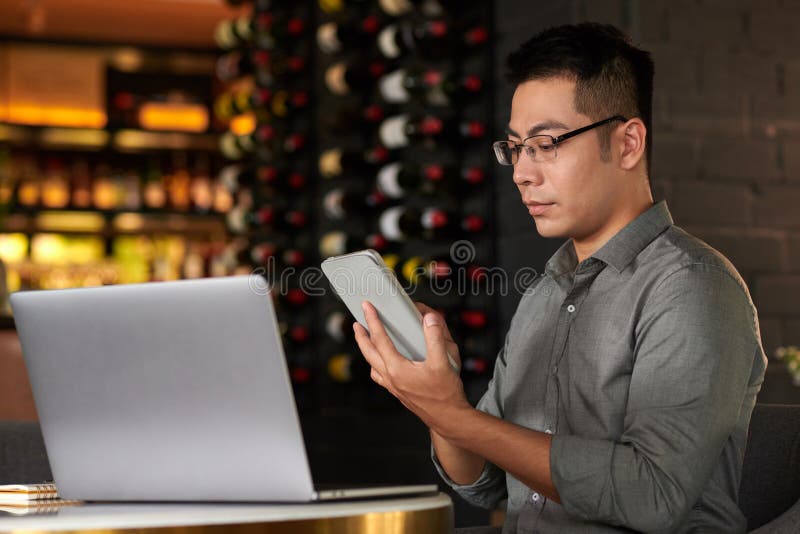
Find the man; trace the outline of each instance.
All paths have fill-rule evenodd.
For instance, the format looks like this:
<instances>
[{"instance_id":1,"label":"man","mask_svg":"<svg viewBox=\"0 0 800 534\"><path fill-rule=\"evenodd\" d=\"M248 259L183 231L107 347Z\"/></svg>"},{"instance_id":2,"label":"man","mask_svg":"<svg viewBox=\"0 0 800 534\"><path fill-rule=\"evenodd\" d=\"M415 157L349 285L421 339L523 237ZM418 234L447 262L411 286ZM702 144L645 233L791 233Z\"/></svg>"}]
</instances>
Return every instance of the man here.
<instances>
[{"instance_id":1,"label":"man","mask_svg":"<svg viewBox=\"0 0 800 534\"><path fill-rule=\"evenodd\" d=\"M610 532L630 529L651 532L745 532L745 520L736 502L749 420L766 366L755 311L745 284L732 265L719 253L673 224L665 202L653 203L649 185L650 137L653 66L648 54L632 46L621 32L610 26L583 24L550 29L536 36L509 57L510 80L515 86L507 139L493 145L500 164L514 165L513 180L541 236L570 238L549 260L544 273L526 291L514 316L487 391L475 410L466 400L460 379L449 367L446 355L459 353L440 315L421 304L428 352L425 363L408 362L393 347L370 304L364 304L369 331L355 323L357 343L372 368L372 377L430 426L435 463L444 479L469 501L489 508L508 496L505 532Z\"/></svg>"}]
</instances>

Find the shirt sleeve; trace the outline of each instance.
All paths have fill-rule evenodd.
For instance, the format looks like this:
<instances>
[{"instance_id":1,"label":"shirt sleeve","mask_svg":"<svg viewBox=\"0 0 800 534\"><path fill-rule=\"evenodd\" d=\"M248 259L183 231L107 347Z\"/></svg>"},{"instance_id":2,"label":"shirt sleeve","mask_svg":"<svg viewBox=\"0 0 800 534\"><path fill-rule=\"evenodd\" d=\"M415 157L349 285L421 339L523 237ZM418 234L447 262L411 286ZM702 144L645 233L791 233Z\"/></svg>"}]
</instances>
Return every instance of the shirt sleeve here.
<instances>
[{"instance_id":1,"label":"shirt sleeve","mask_svg":"<svg viewBox=\"0 0 800 534\"><path fill-rule=\"evenodd\" d=\"M431 458L436 469L444 481L469 503L485 508L491 508L507 496L505 472L493 464L487 461L482 472L476 481L467 485L460 485L453 481L447 474L436 456L435 449L431 445ZM487 390L475 407L479 410L499 418L503 417L502 402L502 386L505 374L506 364L506 345L498 354L495 364L494 373Z\"/></svg>"},{"instance_id":2,"label":"shirt sleeve","mask_svg":"<svg viewBox=\"0 0 800 534\"><path fill-rule=\"evenodd\" d=\"M626 526L641 531L672 531L686 516L703 491L738 420L754 360L761 356L755 312L746 290L723 268L705 264L683 266L665 278L644 304L635 333L634 361L623 433L618 442L571 435L554 435L551 446L551 475L565 509L571 515L588 520Z\"/></svg>"}]
</instances>

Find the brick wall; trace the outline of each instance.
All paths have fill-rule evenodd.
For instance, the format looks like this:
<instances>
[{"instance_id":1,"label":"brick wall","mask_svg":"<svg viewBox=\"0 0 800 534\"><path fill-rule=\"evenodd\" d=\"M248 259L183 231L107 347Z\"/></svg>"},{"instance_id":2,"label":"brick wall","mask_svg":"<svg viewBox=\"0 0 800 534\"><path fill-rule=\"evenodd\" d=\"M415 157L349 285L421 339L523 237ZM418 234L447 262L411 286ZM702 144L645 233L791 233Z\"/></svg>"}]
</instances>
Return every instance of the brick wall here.
<instances>
[{"instance_id":1,"label":"brick wall","mask_svg":"<svg viewBox=\"0 0 800 534\"><path fill-rule=\"evenodd\" d=\"M657 198L666 198L676 223L724 253L735 265L747 283L759 312L764 348L770 356L777 346L800 343L800 2L789 0L568 0L534 3L523 0L500 0L496 3L498 32L497 65L498 100L496 134L500 135L508 117L510 93L501 78L504 55L538 30L551 25L587 20L616 24L628 32L639 45L652 52L656 66L654 106L655 142L652 181ZM539 270L559 242L537 237L533 223L521 205L508 171L501 169L497 190L499 222L499 262L511 270L527 264ZM791 386L781 362L771 361L760 402L800 402L800 388ZM516 305L516 298L501 303L501 316L506 325Z\"/></svg>"}]
</instances>

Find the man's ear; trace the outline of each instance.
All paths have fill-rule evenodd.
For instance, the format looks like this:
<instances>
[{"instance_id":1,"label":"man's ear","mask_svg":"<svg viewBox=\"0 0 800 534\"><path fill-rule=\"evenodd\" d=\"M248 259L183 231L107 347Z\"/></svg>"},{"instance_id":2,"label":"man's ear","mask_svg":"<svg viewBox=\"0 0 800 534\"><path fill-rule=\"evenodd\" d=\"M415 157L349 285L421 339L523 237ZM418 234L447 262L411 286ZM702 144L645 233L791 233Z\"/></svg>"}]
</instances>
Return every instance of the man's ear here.
<instances>
[{"instance_id":1,"label":"man's ear","mask_svg":"<svg viewBox=\"0 0 800 534\"><path fill-rule=\"evenodd\" d=\"M618 131L622 142L619 144L620 166L625 170L632 170L644 158L645 154L646 127L640 118L632 118L622 125Z\"/></svg>"}]
</instances>

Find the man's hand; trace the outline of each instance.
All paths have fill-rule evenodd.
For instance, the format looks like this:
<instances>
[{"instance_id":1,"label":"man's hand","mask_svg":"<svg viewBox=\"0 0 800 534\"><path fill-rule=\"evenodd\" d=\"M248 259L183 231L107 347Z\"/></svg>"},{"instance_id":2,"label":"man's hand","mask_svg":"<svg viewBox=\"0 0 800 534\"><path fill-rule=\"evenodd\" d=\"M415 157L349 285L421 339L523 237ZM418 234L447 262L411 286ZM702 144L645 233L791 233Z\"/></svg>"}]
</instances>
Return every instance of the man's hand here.
<instances>
[{"instance_id":1,"label":"man's hand","mask_svg":"<svg viewBox=\"0 0 800 534\"><path fill-rule=\"evenodd\" d=\"M460 366L459 351L440 314L425 305L417 304L423 315L423 327L427 350L425 362L412 362L399 353L388 336L374 307L367 301L362 305L369 330L354 322L355 337L361 351L371 367L371 379L385 388L434 431L443 419L454 417L460 412L473 409L466 398L460 378L453 370L448 360L448 353Z\"/></svg>"}]
</instances>

